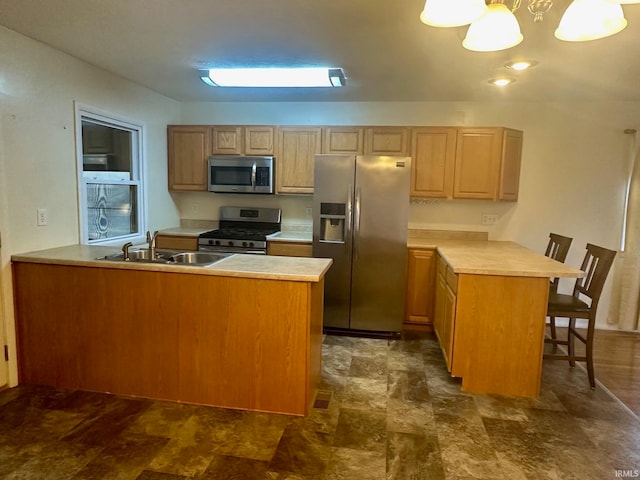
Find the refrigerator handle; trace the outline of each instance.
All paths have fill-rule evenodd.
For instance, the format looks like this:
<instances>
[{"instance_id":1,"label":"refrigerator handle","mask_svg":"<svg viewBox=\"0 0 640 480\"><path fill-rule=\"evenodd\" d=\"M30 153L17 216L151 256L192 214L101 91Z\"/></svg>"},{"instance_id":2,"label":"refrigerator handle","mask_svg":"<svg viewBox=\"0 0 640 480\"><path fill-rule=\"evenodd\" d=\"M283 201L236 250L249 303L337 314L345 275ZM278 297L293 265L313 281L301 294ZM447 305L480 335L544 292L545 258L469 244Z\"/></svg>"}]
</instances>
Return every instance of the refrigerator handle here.
<instances>
[{"instance_id":1,"label":"refrigerator handle","mask_svg":"<svg viewBox=\"0 0 640 480\"><path fill-rule=\"evenodd\" d=\"M353 189L353 185L349 183L347 194L346 215L345 222L346 226L345 230L345 240L344 244L345 246L345 250L348 252L351 247L352 234L351 230L352 230L353 204L352 199Z\"/></svg>"},{"instance_id":2,"label":"refrigerator handle","mask_svg":"<svg viewBox=\"0 0 640 480\"><path fill-rule=\"evenodd\" d=\"M355 214L354 223L354 230L353 237L354 245L353 249L354 255L354 259L357 259L357 251L358 239L356 238L359 234L360 223L361 205L361 199L360 201L361 194L361 190L359 186L356 190L354 216Z\"/></svg>"}]
</instances>

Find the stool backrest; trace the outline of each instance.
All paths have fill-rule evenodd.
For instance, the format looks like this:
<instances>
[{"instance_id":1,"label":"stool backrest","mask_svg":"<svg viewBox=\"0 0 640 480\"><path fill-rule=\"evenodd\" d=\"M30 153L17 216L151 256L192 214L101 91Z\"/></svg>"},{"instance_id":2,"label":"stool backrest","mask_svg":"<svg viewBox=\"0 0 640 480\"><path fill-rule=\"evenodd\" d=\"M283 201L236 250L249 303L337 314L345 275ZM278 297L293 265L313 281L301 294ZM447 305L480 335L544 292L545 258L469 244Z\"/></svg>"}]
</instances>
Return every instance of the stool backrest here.
<instances>
[{"instance_id":1,"label":"stool backrest","mask_svg":"<svg viewBox=\"0 0 640 480\"><path fill-rule=\"evenodd\" d=\"M576 280L573 296L578 297L585 296L591 300L591 310L595 311L605 282L616 255L615 251L611 250L588 243L586 247L587 251L580 269L585 272L585 276Z\"/></svg>"},{"instance_id":2,"label":"stool backrest","mask_svg":"<svg viewBox=\"0 0 640 480\"><path fill-rule=\"evenodd\" d=\"M573 239L572 238L553 233L549 233L549 241L544 255L548 257L560 262L564 263ZM550 287L553 292L557 292L559 282L559 278L554 278L550 280Z\"/></svg>"}]
</instances>

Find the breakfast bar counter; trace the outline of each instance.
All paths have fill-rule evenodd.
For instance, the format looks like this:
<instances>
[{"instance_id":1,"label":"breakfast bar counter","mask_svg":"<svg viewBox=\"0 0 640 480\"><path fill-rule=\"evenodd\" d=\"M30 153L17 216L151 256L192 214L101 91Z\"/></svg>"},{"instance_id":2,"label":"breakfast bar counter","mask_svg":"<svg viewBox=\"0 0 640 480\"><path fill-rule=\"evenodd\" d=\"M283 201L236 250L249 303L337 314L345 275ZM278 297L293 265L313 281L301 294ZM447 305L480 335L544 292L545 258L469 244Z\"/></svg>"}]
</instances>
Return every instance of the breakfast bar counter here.
<instances>
[{"instance_id":1,"label":"breakfast bar counter","mask_svg":"<svg viewBox=\"0 0 640 480\"><path fill-rule=\"evenodd\" d=\"M239 409L298 415L306 415L313 401L320 377L321 365L324 276L332 262L328 259L270 257L257 255L233 255L207 266L101 260L97 258L117 252L115 248L74 245L12 256L18 346L19 382Z\"/></svg>"},{"instance_id":2,"label":"breakfast bar counter","mask_svg":"<svg viewBox=\"0 0 640 480\"><path fill-rule=\"evenodd\" d=\"M554 277L577 278L584 276L582 271L551 259L513 242L494 241L411 238L408 243L409 248L432 248L437 252L436 297L433 325L451 376L462 378L462 390L466 392L536 397L540 390L546 311L549 289L549 279Z\"/></svg>"}]
</instances>

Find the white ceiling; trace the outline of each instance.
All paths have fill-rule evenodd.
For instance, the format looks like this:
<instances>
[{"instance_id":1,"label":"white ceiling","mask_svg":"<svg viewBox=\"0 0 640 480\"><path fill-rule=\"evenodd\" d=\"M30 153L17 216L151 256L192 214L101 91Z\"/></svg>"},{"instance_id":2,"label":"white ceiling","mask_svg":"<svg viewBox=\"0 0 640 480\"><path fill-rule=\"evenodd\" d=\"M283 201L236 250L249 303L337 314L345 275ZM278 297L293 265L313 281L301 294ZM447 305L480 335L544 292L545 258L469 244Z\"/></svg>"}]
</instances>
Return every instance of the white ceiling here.
<instances>
[{"instance_id":1,"label":"white ceiling","mask_svg":"<svg viewBox=\"0 0 640 480\"><path fill-rule=\"evenodd\" d=\"M525 39L519 46L506 51L485 53L467 51L460 45L467 28L440 29L426 26L418 20L425 0L9 0L0 0L0 24L179 101L453 101L510 100L533 101L576 100L640 101L640 5L623 6L629 26L620 33L606 39L581 43L560 42L552 34L570 0L557 0L542 24L535 24L524 0L517 14ZM344 68L349 86L339 89L225 89L206 87L198 78L197 69L214 65L229 66L270 65L324 65ZM488 79L507 72L503 65L507 60L533 58L540 64L528 72L510 72L518 80L504 90L487 84Z\"/></svg>"}]
</instances>

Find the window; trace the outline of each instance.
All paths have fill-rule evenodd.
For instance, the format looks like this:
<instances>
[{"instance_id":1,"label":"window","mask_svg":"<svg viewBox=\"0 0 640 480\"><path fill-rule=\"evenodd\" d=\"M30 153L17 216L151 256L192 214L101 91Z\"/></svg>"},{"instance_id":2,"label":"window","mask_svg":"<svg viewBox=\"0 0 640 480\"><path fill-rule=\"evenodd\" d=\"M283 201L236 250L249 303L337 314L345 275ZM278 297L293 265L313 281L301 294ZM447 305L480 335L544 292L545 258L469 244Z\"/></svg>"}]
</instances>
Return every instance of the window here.
<instances>
[{"instance_id":1,"label":"window","mask_svg":"<svg viewBox=\"0 0 640 480\"><path fill-rule=\"evenodd\" d=\"M125 242L142 235L145 228L144 221L144 199L142 140L143 126L115 118L85 107L77 107L78 171L81 235L81 244L96 244Z\"/></svg>"}]
</instances>

